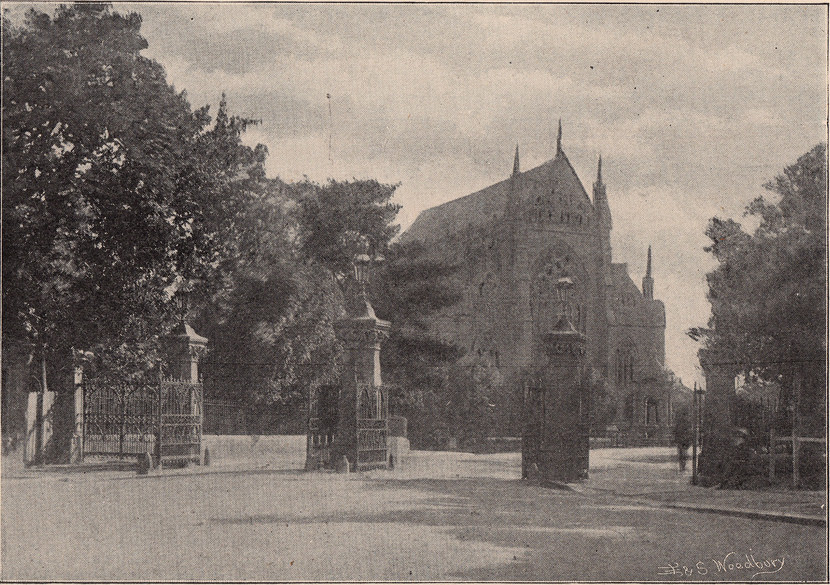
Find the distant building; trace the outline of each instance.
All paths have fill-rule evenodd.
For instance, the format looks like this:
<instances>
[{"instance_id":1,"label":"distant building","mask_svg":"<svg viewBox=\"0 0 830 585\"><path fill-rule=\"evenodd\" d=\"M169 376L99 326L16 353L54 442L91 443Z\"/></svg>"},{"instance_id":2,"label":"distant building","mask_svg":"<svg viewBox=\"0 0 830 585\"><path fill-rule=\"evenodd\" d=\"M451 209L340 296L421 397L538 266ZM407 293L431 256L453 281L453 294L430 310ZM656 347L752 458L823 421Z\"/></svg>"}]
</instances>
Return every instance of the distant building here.
<instances>
[{"instance_id":1,"label":"distant building","mask_svg":"<svg viewBox=\"0 0 830 585\"><path fill-rule=\"evenodd\" d=\"M451 340L500 370L505 381L504 400L499 403L500 425L494 432L516 435L521 432L521 380L541 358L539 337L553 327L560 307L554 287L558 279L567 275L575 283L567 304L567 313L574 326L587 336L587 360L596 390L597 402L604 396L605 420L595 426L595 435L615 426L630 443L644 443L669 438L672 414L670 390L663 367L665 355L665 310L662 302L653 298L651 247L641 291L629 276L626 263L613 263L610 239L612 220L599 160L592 201L563 151L560 122L555 158L533 169L521 172L517 145L512 175L504 180L472 194L423 211L401 239L405 241L421 241L443 257L464 263L459 276L464 293L462 301L439 314L430 327L444 339Z\"/></svg>"}]
</instances>

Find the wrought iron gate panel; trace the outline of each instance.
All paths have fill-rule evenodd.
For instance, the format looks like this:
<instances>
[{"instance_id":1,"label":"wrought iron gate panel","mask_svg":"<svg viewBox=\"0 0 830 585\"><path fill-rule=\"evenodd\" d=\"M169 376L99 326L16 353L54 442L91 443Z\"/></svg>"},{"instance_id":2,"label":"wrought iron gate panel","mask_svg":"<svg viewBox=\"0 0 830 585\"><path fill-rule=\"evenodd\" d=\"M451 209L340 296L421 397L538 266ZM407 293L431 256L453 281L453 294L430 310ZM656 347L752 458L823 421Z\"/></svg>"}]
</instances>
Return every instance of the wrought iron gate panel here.
<instances>
[{"instance_id":1,"label":"wrought iron gate panel","mask_svg":"<svg viewBox=\"0 0 830 585\"><path fill-rule=\"evenodd\" d=\"M89 378L83 381L84 397L83 456L135 456L146 453L152 454L157 461L200 461L202 426L202 384L165 380L143 381L128 383L115 383L103 379Z\"/></svg>"},{"instance_id":2,"label":"wrought iron gate panel","mask_svg":"<svg viewBox=\"0 0 830 585\"><path fill-rule=\"evenodd\" d=\"M159 460L163 462L172 460L200 462L201 452L202 420L202 384L175 380L163 380L160 384L161 396L160 400L161 414L159 426L160 444Z\"/></svg>"},{"instance_id":3,"label":"wrought iron gate panel","mask_svg":"<svg viewBox=\"0 0 830 585\"><path fill-rule=\"evenodd\" d=\"M338 410L339 388L335 386L323 386L310 390L308 433L307 438L307 459L315 462L318 467L327 466L330 462L331 449L338 421Z\"/></svg>"},{"instance_id":4,"label":"wrought iron gate panel","mask_svg":"<svg viewBox=\"0 0 830 585\"><path fill-rule=\"evenodd\" d=\"M117 384L108 384L104 380L92 379L84 381L84 401L83 450L85 455L116 455L120 457L150 452L155 453L158 428L158 385L147 381Z\"/></svg>"},{"instance_id":5,"label":"wrought iron gate panel","mask_svg":"<svg viewBox=\"0 0 830 585\"><path fill-rule=\"evenodd\" d=\"M358 384L357 399L357 470L364 470L383 467L387 467L388 457L387 437L388 433L388 401L386 396L387 390L384 386L375 386L368 384Z\"/></svg>"}]
</instances>

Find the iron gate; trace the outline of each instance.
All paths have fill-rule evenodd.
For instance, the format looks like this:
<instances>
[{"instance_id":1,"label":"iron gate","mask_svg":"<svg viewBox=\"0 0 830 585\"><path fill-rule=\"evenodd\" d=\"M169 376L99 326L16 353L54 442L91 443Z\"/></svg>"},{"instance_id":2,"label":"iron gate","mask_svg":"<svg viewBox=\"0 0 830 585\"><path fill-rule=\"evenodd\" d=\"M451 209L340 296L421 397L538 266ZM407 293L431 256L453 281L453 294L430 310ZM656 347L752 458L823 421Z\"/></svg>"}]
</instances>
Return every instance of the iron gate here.
<instances>
[{"instance_id":1,"label":"iron gate","mask_svg":"<svg viewBox=\"0 0 830 585\"><path fill-rule=\"evenodd\" d=\"M388 402L387 389L382 386L376 386L369 384L359 384L357 395L357 456L356 469L363 470L386 467L388 462L388 448L387 444L388 428Z\"/></svg>"},{"instance_id":2,"label":"iron gate","mask_svg":"<svg viewBox=\"0 0 830 585\"><path fill-rule=\"evenodd\" d=\"M159 425L160 447L158 458L159 462L170 461L193 461L200 464L201 455L203 390L201 383L172 380L163 380L160 384L161 404Z\"/></svg>"},{"instance_id":3,"label":"iron gate","mask_svg":"<svg viewBox=\"0 0 830 585\"><path fill-rule=\"evenodd\" d=\"M331 450L338 421L338 410L339 386L323 386L311 390L309 404L309 418L307 436L307 466L310 462L315 468L329 466L331 457Z\"/></svg>"},{"instance_id":4,"label":"iron gate","mask_svg":"<svg viewBox=\"0 0 830 585\"><path fill-rule=\"evenodd\" d=\"M202 426L202 384L165 379L114 382L106 379L90 378L84 380L83 456L123 457L151 453L156 463L166 461L191 461L200 462Z\"/></svg>"},{"instance_id":5,"label":"iron gate","mask_svg":"<svg viewBox=\"0 0 830 585\"><path fill-rule=\"evenodd\" d=\"M84 380L84 398L83 455L110 456L117 455L120 459L127 455L133 456L145 453L156 454L159 417L159 382L144 380L129 382L113 382L108 380L95 378Z\"/></svg>"}]
</instances>

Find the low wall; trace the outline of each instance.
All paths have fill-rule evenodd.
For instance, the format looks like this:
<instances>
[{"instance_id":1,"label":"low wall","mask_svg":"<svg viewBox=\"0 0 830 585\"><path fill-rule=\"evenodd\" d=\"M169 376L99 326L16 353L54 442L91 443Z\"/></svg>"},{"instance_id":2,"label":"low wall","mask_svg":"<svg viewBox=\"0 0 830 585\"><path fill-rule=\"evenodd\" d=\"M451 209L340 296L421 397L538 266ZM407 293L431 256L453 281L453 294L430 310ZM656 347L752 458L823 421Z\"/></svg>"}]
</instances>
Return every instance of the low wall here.
<instances>
[{"instance_id":1,"label":"low wall","mask_svg":"<svg viewBox=\"0 0 830 585\"><path fill-rule=\"evenodd\" d=\"M303 469L305 463L306 449L306 435L275 435L259 436L237 435L204 435L202 439L203 449L208 448L210 455L210 465L241 462L254 462L259 465L274 468Z\"/></svg>"},{"instance_id":2,"label":"low wall","mask_svg":"<svg viewBox=\"0 0 830 585\"><path fill-rule=\"evenodd\" d=\"M210 455L210 465L219 465L244 462L270 468L303 469L305 464L306 450L306 435L272 435L256 436L234 435L204 435L202 439L203 449L208 448ZM397 464L403 461L409 453L410 447L408 439L401 437L388 437L389 453Z\"/></svg>"},{"instance_id":3,"label":"low wall","mask_svg":"<svg viewBox=\"0 0 830 585\"><path fill-rule=\"evenodd\" d=\"M389 455L393 457L394 466L403 462L408 455L410 450L410 442L406 437L396 436L389 436L387 440L389 451Z\"/></svg>"}]
</instances>

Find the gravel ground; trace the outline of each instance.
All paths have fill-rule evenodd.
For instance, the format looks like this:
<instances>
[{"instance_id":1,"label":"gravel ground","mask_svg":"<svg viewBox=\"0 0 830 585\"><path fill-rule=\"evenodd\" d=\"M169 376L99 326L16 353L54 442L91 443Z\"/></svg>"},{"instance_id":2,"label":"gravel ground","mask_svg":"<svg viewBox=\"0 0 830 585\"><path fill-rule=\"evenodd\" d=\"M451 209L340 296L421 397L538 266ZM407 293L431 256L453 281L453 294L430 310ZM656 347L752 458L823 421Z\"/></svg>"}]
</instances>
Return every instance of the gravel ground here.
<instances>
[{"instance_id":1,"label":"gravel ground","mask_svg":"<svg viewBox=\"0 0 830 585\"><path fill-rule=\"evenodd\" d=\"M193 468L140 476L125 470L79 472L22 470L4 461L2 484L2 580L263 580L296 581L343 580L709 580L748 581L759 569L738 567L736 559L784 559L782 568L755 580L827 580L825 529L684 512L640 504L599 488L612 486L615 472L622 485L649 474L677 479L665 450L605 450L592 452L592 493L581 493L530 486L519 480L519 454L412 453L408 461L394 470L345 475L301 472L302 452L299 448L264 461L226 461L207 469ZM684 566L695 568L688 577L667 574Z\"/></svg>"}]
</instances>

